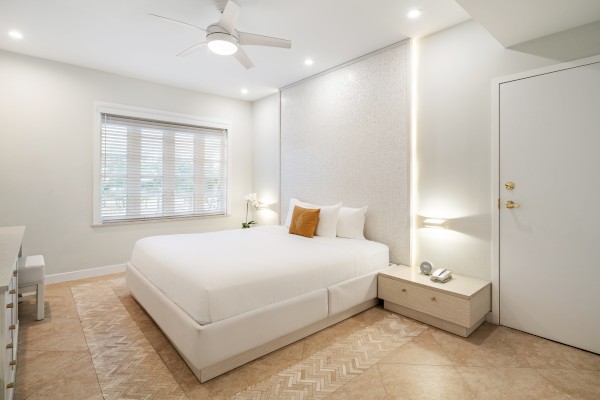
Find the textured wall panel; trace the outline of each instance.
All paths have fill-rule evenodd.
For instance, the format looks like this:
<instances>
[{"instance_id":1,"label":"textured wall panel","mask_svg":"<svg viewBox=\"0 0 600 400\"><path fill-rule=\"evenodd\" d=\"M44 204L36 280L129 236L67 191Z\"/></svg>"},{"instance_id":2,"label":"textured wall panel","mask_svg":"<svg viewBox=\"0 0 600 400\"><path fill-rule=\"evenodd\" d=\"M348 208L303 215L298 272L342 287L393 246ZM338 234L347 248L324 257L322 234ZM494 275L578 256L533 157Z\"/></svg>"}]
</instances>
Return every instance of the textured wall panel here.
<instances>
[{"instance_id":1,"label":"textured wall panel","mask_svg":"<svg viewBox=\"0 0 600 400\"><path fill-rule=\"evenodd\" d=\"M286 218L290 198L326 205L341 202L350 207L369 206L365 231L366 238L387 244L390 248L390 261L410 264L410 139L408 123L408 42L402 42L342 67L283 89L281 93L281 219Z\"/></svg>"}]
</instances>

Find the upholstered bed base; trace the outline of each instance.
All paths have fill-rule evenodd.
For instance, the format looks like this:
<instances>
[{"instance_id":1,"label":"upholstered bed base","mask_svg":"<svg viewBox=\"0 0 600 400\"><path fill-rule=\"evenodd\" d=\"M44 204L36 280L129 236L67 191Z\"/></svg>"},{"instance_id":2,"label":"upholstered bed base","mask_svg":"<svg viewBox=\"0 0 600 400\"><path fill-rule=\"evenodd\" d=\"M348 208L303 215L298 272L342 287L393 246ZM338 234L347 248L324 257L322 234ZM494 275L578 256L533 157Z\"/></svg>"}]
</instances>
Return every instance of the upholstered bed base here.
<instances>
[{"instance_id":1,"label":"upholstered bed base","mask_svg":"<svg viewBox=\"0 0 600 400\"><path fill-rule=\"evenodd\" d=\"M131 263L127 263L126 274L126 281L132 295L150 315L168 337L201 382L203 382L296 341L334 324L371 307L377 303L377 273L373 273L305 294L224 320L205 325L200 325L168 298L152 283L143 276Z\"/></svg>"}]
</instances>

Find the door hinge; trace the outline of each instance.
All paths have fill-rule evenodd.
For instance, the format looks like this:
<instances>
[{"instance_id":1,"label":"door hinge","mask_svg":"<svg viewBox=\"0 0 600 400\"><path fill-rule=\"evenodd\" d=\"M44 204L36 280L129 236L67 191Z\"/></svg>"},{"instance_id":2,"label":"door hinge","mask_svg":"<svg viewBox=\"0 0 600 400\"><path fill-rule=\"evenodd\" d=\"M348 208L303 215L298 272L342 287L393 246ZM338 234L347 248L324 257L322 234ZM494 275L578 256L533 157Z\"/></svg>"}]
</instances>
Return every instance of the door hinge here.
<instances>
[{"instance_id":1,"label":"door hinge","mask_svg":"<svg viewBox=\"0 0 600 400\"><path fill-rule=\"evenodd\" d=\"M502 208L501 207L501 204L500 199L499 197L497 203L498 209Z\"/></svg>"}]
</instances>

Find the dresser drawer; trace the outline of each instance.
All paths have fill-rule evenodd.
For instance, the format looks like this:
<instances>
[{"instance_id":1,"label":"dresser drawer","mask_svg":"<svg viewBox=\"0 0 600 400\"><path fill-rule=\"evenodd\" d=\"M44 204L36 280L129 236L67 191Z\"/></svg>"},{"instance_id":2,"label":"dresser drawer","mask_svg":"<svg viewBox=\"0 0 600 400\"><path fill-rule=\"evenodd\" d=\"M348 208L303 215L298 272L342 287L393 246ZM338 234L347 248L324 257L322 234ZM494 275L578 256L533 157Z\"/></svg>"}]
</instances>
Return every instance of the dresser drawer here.
<instances>
[{"instance_id":1,"label":"dresser drawer","mask_svg":"<svg viewBox=\"0 0 600 400\"><path fill-rule=\"evenodd\" d=\"M383 276L379 276L378 283L378 296L382 299L456 324L467 327L470 326L470 304L469 300L447 294L411 283L388 278Z\"/></svg>"}]
</instances>

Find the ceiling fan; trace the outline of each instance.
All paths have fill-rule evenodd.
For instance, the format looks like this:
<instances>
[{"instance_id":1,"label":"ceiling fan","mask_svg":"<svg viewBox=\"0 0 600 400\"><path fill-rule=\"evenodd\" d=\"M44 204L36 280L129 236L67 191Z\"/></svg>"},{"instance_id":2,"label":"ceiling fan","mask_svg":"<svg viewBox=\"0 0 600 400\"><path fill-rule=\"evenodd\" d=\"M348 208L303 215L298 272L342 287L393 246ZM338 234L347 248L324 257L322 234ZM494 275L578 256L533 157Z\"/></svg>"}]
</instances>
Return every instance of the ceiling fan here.
<instances>
[{"instance_id":1,"label":"ceiling fan","mask_svg":"<svg viewBox=\"0 0 600 400\"><path fill-rule=\"evenodd\" d=\"M254 65L240 45L254 45L285 48L291 48L291 41L283 39L237 31L236 25L240 10L240 6L233 1L229 0L222 12L221 18L216 22L210 25L205 29L192 24L166 17L154 14L149 15L194 28L206 32L206 40L189 47L176 55L184 57L193 53L198 50L206 44L211 52L221 55L232 55L247 69L251 69Z\"/></svg>"}]
</instances>

